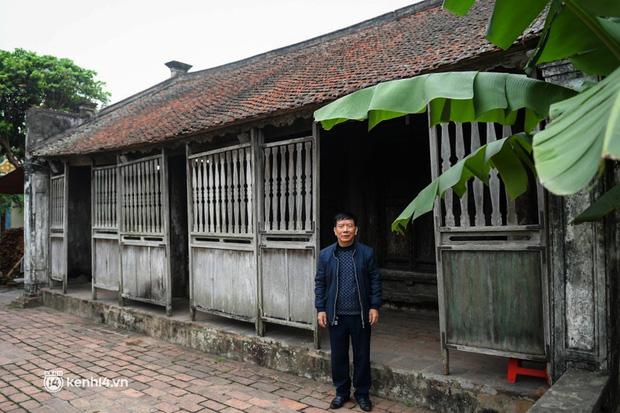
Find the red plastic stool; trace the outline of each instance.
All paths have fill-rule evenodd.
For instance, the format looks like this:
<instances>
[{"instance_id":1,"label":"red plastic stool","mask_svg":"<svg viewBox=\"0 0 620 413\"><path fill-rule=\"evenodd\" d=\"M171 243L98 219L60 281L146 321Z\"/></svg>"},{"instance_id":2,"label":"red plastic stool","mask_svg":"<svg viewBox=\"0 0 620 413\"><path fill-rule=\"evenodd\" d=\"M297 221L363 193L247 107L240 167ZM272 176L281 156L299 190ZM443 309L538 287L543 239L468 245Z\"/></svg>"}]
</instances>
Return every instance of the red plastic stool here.
<instances>
[{"instance_id":1,"label":"red plastic stool","mask_svg":"<svg viewBox=\"0 0 620 413\"><path fill-rule=\"evenodd\" d=\"M542 369L530 368L522 367L522 360L517 359L513 358L509 358L507 373L507 381L511 383L515 383L518 375L522 375L542 378L549 382L548 375L546 369Z\"/></svg>"}]
</instances>

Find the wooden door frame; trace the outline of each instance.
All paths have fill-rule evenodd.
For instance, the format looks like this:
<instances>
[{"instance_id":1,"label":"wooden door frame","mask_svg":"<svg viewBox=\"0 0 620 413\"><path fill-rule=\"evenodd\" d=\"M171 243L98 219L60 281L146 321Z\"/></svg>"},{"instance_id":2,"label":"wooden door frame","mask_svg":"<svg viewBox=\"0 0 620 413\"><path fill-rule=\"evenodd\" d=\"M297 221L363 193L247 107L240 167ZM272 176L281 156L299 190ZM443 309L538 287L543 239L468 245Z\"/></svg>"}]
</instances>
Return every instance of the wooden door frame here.
<instances>
[{"instance_id":1,"label":"wooden door frame","mask_svg":"<svg viewBox=\"0 0 620 413\"><path fill-rule=\"evenodd\" d=\"M447 234L480 234L521 233L534 232L538 234L536 245L531 245L514 243L500 248L494 248L490 246L484 246L480 248L490 251L506 249L527 251L536 248L541 250L541 295L542 314L543 318L544 359L549 364L552 360L550 352L550 324L549 265L547 240L548 234L546 215L546 197L543 187L537 184L536 190L538 214L538 225L520 225L486 226L477 227L473 226L455 227L442 226L442 214L440 198L435 199L433 210L435 241L440 333L440 343L444 374L449 374L449 350L453 349L509 357L517 357L535 359L541 359L541 357L529 357L521 353L491 350L475 347L455 346L447 343L447 336L446 315L448 310L444 290L445 285L441 260L441 251L455 247L447 239ZM431 176L433 180L437 179L441 170L440 163L440 156L436 131L437 126L431 126L429 116L429 130L431 170ZM463 249L475 249L474 246L460 248ZM455 139L459 139L458 130Z\"/></svg>"}]
</instances>

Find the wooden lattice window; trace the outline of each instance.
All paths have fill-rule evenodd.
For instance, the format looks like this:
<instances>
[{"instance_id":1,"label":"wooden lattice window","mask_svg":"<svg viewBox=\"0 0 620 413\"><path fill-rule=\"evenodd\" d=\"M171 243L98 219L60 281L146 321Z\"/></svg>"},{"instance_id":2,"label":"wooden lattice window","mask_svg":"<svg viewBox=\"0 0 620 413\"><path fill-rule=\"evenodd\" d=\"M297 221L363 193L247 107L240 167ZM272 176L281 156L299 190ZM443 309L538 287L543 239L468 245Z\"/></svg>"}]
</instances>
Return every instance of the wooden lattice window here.
<instances>
[{"instance_id":1,"label":"wooden lattice window","mask_svg":"<svg viewBox=\"0 0 620 413\"><path fill-rule=\"evenodd\" d=\"M192 233L213 234L250 234L254 233L253 214L253 171L252 154L250 145L245 144L237 146L198 154L190 158L189 164L190 168L193 216L191 217Z\"/></svg>"},{"instance_id":2,"label":"wooden lattice window","mask_svg":"<svg viewBox=\"0 0 620 413\"><path fill-rule=\"evenodd\" d=\"M60 175L51 178L50 185L50 199L51 203L50 208L50 226L54 229L62 229L64 222L64 188L65 180L64 175Z\"/></svg>"},{"instance_id":3,"label":"wooden lattice window","mask_svg":"<svg viewBox=\"0 0 620 413\"><path fill-rule=\"evenodd\" d=\"M289 232L313 230L314 214L312 207L312 167L313 163L312 138L302 138L266 144L263 149L264 175L264 231L280 231Z\"/></svg>"},{"instance_id":4,"label":"wooden lattice window","mask_svg":"<svg viewBox=\"0 0 620 413\"><path fill-rule=\"evenodd\" d=\"M96 229L115 229L117 226L117 206L116 166L97 168L93 170L93 193L94 197L93 201L94 205L93 212L93 227Z\"/></svg>"},{"instance_id":5,"label":"wooden lattice window","mask_svg":"<svg viewBox=\"0 0 620 413\"><path fill-rule=\"evenodd\" d=\"M162 160L160 156L153 158L149 158L125 164L119 166L121 179L121 184L122 232L131 233L163 234L162 197L163 184L162 179Z\"/></svg>"},{"instance_id":6,"label":"wooden lattice window","mask_svg":"<svg viewBox=\"0 0 620 413\"><path fill-rule=\"evenodd\" d=\"M454 195L452 190L448 190L440 201L441 211L441 227L459 228L476 227L502 227L538 224L537 203L537 197L535 184L530 185L530 190L515 201L508 197L503 183L497 174L497 170L492 168L488 186L478 179L474 179L467 183L467 192L460 198ZM437 173L441 174L466 156L472 153L484 144L490 143L500 138L512 135L513 131L510 126L503 126L490 123L445 123L432 128L430 131L437 155Z\"/></svg>"}]
</instances>

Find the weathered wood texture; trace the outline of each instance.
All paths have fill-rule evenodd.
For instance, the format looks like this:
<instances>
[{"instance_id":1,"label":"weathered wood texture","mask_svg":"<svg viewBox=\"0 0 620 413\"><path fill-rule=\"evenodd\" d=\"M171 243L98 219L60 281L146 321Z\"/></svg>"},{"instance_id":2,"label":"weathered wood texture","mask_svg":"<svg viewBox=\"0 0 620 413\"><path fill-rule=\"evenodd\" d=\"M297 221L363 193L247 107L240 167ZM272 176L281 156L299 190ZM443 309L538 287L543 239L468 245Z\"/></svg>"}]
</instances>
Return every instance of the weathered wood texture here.
<instances>
[{"instance_id":1,"label":"weathered wood texture","mask_svg":"<svg viewBox=\"0 0 620 413\"><path fill-rule=\"evenodd\" d=\"M467 183L466 192L460 199L449 190L443 199L436 201L434 209L438 267L437 271L444 371L449 372L447 349L454 349L505 356L543 360L548 357L549 327L546 251L543 221L544 205L540 188L534 185L516 202L508 197L503 184L496 171L492 169L487 186L476 179ZM432 173L435 178L484 144L512 134L511 128L490 124L472 124L444 124L430 128L430 137Z\"/></svg>"},{"instance_id":2,"label":"weathered wood texture","mask_svg":"<svg viewBox=\"0 0 620 413\"><path fill-rule=\"evenodd\" d=\"M254 239L255 224L254 215L254 164L251 145L242 144L190 155L188 161L188 198L190 249L191 306L200 310L251 321L257 319L257 282L256 255Z\"/></svg>"},{"instance_id":3,"label":"weathered wood texture","mask_svg":"<svg viewBox=\"0 0 620 413\"><path fill-rule=\"evenodd\" d=\"M93 285L97 288L101 288L118 292L120 279L119 266L120 253L118 236L115 234L111 235L103 234L94 234L93 245Z\"/></svg>"},{"instance_id":4,"label":"weathered wood texture","mask_svg":"<svg viewBox=\"0 0 620 413\"><path fill-rule=\"evenodd\" d=\"M118 197L120 204L120 220L122 296L127 298L166 306L169 315L171 311L171 280L169 234L168 222L169 218L167 174L167 157L163 154L119 164L119 177Z\"/></svg>"},{"instance_id":5,"label":"weathered wood texture","mask_svg":"<svg viewBox=\"0 0 620 413\"><path fill-rule=\"evenodd\" d=\"M93 180L92 184L94 188L93 197L94 208L93 225L94 229L118 229L116 199L117 199L116 188L116 166L110 166L112 167L93 168Z\"/></svg>"},{"instance_id":6,"label":"weathered wood texture","mask_svg":"<svg viewBox=\"0 0 620 413\"><path fill-rule=\"evenodd\" d=\"M61 282L65 280L64 279L66 272L66 261L64 251L64 238L55 234L50 237L50 254L51 266L50 277L52 280Z\"/></svg>"},{"instance_id":7,"label":"weathered wood texture","mask_svg":"<svg viewBox=\"0 0 620 413\"><path fill-rule=\"evenodd\" d=\"M162 304L166 303L167 274L165 246L154 243L151 245L133 245L126 242L122 245L123 294L130 298L138 298L153 301L151 302Z\"/></svg>"},{"instance_id":8,"label":"weathered wood texture","mask_svg":"<svg viewBox=\"0 0 620 413\"><path fill-rule=\"evenodd\" d=\"M92 203L93 207L92 228L93 243L92 276L93 287L115 291L119 290L121 274L120 269L120 244L118 232L117 201L117 166L95 167L92 171Z\"/></svg>"},{"instance_id":9,"label":"weathered wood texture","mask_svg":"<svg viewBox=\"0 0 620 413\"><path fill-rule=\"evenodd\" d=\"M442 259L445 295L450 299L446 322L448 343L509 352L521 353L541 356L545 354L545 344L542 311L541 259L540 252L536 251L459 251L443 250Z\"/></svg>"},{"instance_id":10,"label":"weathered wood texture","mask_svg":"<svg viewBox=\"0 0 620 413\"><path fill-rule=\"evenodd\" d=\"M314 255L312 250L306 250L279 248L264 248L262 252L262 272L263 316L299 323L311 324L314 319L313 285L314 281Z\"/></svg>"},{"instance_id":11,"label":"weathered wood texture","mask_svg":"<svg viewBox=\"0 0 620 413\"><path fill-rule=\"evenodd\" d=\"M160 156L119 165L121 178L120 199L122 212L121 233L148 234L162 234L164 227L163 219L167 218L162 215L163 195L162 160Z\"/></svg>"},{"instance_id":12,"label":"weathered wood texture","mask_svg":"<svg viewBox=\"0 0 620 413\"><path fill-rule=\"evenodd\" d=\"M242 144L190 155L188 161L188 200L192 297L192 308L260 323L261 319L310 329L314 321L312 298L315 262L313 193L315 193L313 178L315 171L312 136L264 144L253 138L253 144ZM258 319L259 300L263 310ZM260 219L256 220L255 210L260 211ZM255 237L258 228L260 232L258 243Z\"/></svg>"},{"instance_id":13,"label":"weathered wood texture","mask_svg":"<svg viewBox=\"0 0 620 413\"><path fill-rule=\"evenodd\" d=\"M264 163L264 230L270 232L312 231L314 219L312 207L312 177L313 161L312 138L302 138L289 141L266 144L263 149Z\"/></svg>"},{"instance_id":14,"label":"weathered wood texture","mask_svg":"<svg viewBox=\"0 0 620 413\"><path fill-rule=\"evenodd\" d=\"M49 202L50 208L49 263L50 269L49 276L52 281L64 282L66 276L67 268L65 237L65 174L54 176L50 178L50 195Z\"/></svg>"},{"instance_id":15,"label":"weathered wood texture","mask_svg":"<svg viewBox=\"0 0 620 413\"><path fill-rule=\"evenodd\" d=\"M536 203L536 191L534 187L524 198L528 198L529 205L516 205L514 200L509 198L495 168L490 173L488 185L484 185L481 181L475 180L467 184L467 191L461 199L455 195L452 190L448 190L441 201L441 226L453 228L465 228L469 227L531 225L538 224L538 215L532 212L528 206ZM440 173L444 172L449 168L476 150L482 145L510 135L513 130L509 127L501 127L492 123L481 124L477 123L462 124L458 123L445 123L432 128L431 133L436 141L437 149L439 156Z\"/></svg>"},{"instance_id":16,"label":"weathered wood texture","mask_svg":"<svg viewBox=\"0 0 620 413\"><path fill-rule=\"evenodd\" d=\"M248 235L253 233L254 229L252 206L253 199L252 168L251 150L249 145L242 145L226 150L220 150L204 153L189 160L191 185L191 197L193 214L191 222L191 233L196 234L235 234Z\"/></svg>"},{"instance_id":17,"label":"weathered wood texture","mask_svg":"<svg viewBox=\"0 0 620 413\"><path fill-rule=\"evenodd\" d=\"M316 163L317 153L313 137L304 137L273 142L262 145L262 177L263 191L261 224L259 290L262 313L261 317L268 321L310 329L314 329L313 289L316 249L316 223L315 213L316 205L313 196L318 190L314 177L319 169Z\"/></svg>"},{"instance_id":18,"label":"weathered wood texture","mask_svg":"<svg viewBox=\"0 0 620 413\"><path fill-rule=\"evenodd\" d=\"M254 319L256 315L256 270L253 250L244 250L224 249L194 246L192 249L193 299L194 304L199 308L211 310L249 319Z\"/></svg>"},{"instance_id":19,"label":"weathered wood texture","mask_svg":"<svg viewBox=\"0 0 620 413\"><path fill-rule=\"evenodd\" d=\"M63 222L64 216L63 212L64 210L64 181L65 183L64 175L50 177L50 227L53 229L62 229L64 221Z\"/></svg>"}]
</instances>

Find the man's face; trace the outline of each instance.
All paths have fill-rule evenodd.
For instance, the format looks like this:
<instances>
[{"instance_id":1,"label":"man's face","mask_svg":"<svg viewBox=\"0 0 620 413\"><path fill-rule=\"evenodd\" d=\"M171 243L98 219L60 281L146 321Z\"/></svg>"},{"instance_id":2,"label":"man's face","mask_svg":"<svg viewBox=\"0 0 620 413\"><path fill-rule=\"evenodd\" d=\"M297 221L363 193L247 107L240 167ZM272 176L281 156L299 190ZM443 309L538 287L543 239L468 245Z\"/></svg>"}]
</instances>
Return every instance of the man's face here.
<instances>
[{"instance_id":1,"label":"man's face","mask_svg":"<svg viewBox=\"0 0 620 413\"><path fill-rule=\"evenodd\" d=\"M352 244L357 233L357 228L354 221L351 219L344 219L336 222L336 226L334 228L334 233L338 241L339 245L343 246L347 246Z\"/></svg>"}]
</instances>

